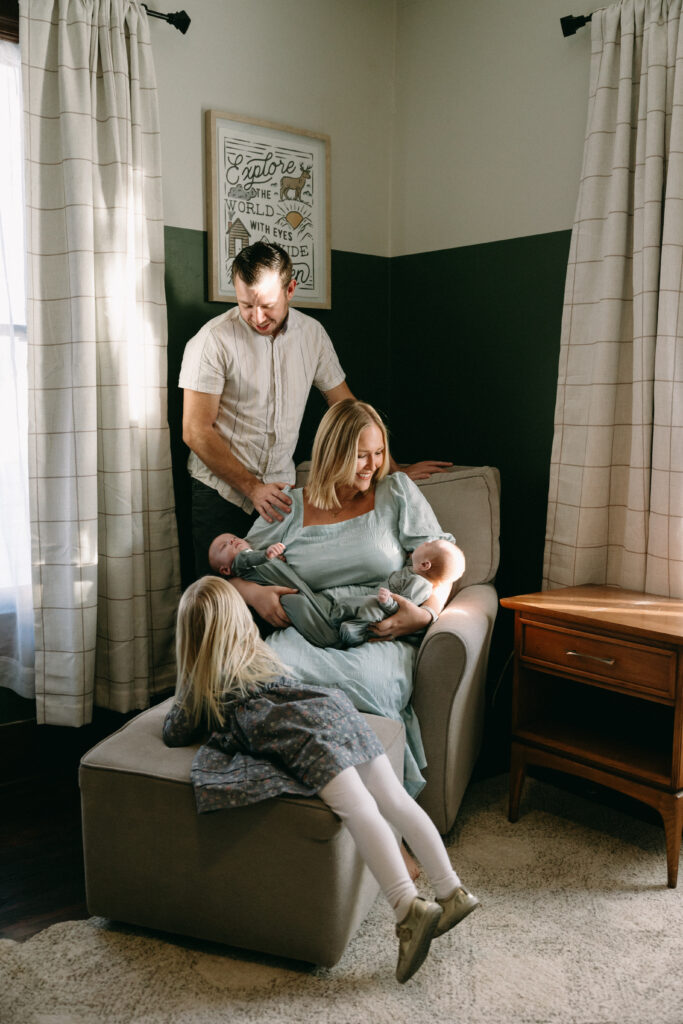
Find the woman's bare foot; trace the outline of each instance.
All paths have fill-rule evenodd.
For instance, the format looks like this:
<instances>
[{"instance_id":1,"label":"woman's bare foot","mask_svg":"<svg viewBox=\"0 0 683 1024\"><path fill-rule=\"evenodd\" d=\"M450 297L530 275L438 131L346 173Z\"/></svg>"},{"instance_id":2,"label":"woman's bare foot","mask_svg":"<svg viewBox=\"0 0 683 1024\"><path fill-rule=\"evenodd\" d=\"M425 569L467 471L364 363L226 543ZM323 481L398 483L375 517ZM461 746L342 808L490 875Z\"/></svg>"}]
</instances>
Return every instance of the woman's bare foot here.
<instances>
[{"instance_id":1,"label":"woman's bare foot","mask_svg":"<svg viewBox=\"0 0 683 1024\"><path fill-rule=\"evenodd\" d=\"M407 868L410 877L413 882L416 881L421 872L420 865L407 848L404 843L401 843L401 853Z\"/></svg>"}]
</instances>

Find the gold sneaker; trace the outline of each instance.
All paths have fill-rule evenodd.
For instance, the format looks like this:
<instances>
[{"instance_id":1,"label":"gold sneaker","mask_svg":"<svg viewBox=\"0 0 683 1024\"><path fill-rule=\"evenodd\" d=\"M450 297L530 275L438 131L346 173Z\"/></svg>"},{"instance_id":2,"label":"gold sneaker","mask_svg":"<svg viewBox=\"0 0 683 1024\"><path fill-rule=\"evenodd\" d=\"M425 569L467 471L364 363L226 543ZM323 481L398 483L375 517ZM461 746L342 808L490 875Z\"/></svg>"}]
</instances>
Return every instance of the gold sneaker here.
<instances>
[{"instance_id":1,"label":"gold sneaker","mask_svg":"<svg viewBox=\"0 0 683 1024\"><path fill-rule=\"evenodd\" d=\"M480 905L480 901L464 887L460 885L451 896L442 900L438 898L437 902L442 908L442 914L433 935L434 938L444 934L455 926Z\"/></svg>"},{"instance_id":2,"label":"gold sneaker","mask_svg":"<svg viewBox=\"0 0 683 1024\"><path fill-rule=\"evenodd\" d=\"M440 904L415 897L408 913L401 922L396 925L396 933L399 940L399 952L396 975L398 981L404 983L416 973L426 958L435 929L443 912Z\"/></svg>"}]
</instances>

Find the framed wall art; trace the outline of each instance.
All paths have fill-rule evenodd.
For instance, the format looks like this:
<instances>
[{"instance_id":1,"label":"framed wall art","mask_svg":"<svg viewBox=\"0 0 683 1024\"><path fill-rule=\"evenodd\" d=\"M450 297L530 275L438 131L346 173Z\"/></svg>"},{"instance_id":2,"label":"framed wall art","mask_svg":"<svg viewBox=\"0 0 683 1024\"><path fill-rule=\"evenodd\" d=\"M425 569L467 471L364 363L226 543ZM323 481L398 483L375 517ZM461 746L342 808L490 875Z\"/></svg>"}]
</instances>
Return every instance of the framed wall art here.
<instances>
[{"instance_id":1,"label":"framed wall art","mask_svg":"<svg viewBox=\"0 0 683 1024\"><path fill-rule=\"evenodd\" d=\"M241 249L257 241L279 243L291 255L297 287L292 303L300 307L331 308L330 256L330 143L329 136L211 110L206 112L207 215L209 248L209 301L236 302L231 276L232 261Z\"/></svg>"}]
</instances>

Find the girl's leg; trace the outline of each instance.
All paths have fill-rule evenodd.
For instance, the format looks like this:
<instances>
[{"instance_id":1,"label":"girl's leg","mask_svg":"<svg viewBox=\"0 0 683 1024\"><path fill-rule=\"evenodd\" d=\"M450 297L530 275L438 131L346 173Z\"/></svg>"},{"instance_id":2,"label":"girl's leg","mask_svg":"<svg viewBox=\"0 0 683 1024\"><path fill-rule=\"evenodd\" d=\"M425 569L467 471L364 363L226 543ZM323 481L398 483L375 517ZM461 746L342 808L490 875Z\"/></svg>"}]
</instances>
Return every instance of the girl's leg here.
<instances>
[{"instance_id":1,"label":"girl's leg","mask_svg":"<svg viewBox=\"0 0 683 1024\"><path fill-rule=\"evenodd\" d=\"M361 856L377 880L395 914L397 922L402 921L409 912L412 902L418 896L416 888L409 875L394 834L378 809L377 804L355 768L346 769L320 790L319 795L342 820L352 835Z\"/></svg>"},{"instance_id":2,"label":"girl's leg","mask_svg":"<svg viewBox=\"0 0 683 1024\"><path fill-rule=\"evenodd\" d=\"M408 843L422 865L433 888L437 899L443 900L450 896L462 883L452 867L446 850L437 829L427 814L406 791L398 780L386 755L382 755L358 767L358 774L374 798L382 816L395 827Z\"/></svg>"}]
</instances>

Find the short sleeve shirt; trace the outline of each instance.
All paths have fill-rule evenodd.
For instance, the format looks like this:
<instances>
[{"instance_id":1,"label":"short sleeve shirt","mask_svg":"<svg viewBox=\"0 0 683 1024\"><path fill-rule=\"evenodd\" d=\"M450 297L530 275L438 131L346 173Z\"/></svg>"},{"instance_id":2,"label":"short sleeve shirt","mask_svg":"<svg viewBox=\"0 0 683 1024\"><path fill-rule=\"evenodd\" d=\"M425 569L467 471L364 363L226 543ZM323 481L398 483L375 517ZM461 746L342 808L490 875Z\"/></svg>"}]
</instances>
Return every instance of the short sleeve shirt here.
<instances>
[{"instance_id":1,"label":"short sleeve shirt","mask_svg":"<svg viewBox=\"0 0 683 1024\"><path fill-rule=\"evenodd\" d=\"M248 326L235 307L208 322L185 346L179 381L182 388L221 396L215 425L237 459L252 473L264 482L277 481L295 483L293 456L308 395L312 385L325 393L342 383L345 376L328 335L316 320L290 307L285 325L276 337L262 336ZM192 476L216 490L227 500L249 513L254 508L247 497L211 472L195 453L191 451L187 468Z\"/></svg>"}]
</instances>

